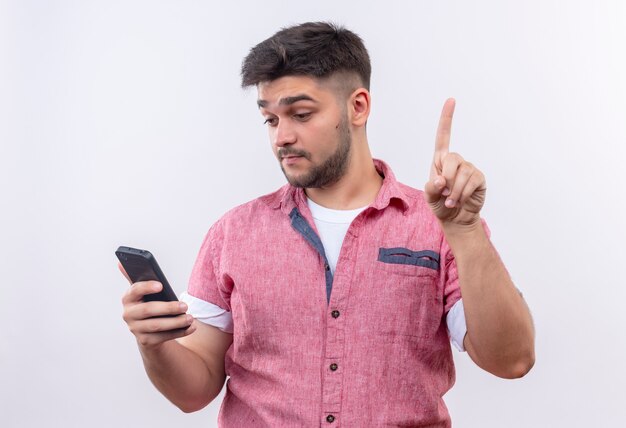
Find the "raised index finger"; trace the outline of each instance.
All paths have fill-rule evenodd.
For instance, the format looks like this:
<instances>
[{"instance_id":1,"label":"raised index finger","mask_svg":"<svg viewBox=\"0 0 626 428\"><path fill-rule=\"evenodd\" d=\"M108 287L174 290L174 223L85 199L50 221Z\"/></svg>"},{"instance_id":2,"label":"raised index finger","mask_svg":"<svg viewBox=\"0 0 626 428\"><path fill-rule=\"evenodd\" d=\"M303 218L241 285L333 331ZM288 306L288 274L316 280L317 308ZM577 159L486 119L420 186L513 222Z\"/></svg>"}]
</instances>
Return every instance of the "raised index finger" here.
<instances>
[{"instance_id":1,"label":"raised index finger","mask_svg":"<svg viewBox=\"0 0 626 428\"><path fill-rule=\"evenodd\" d=\"M455 105L455 98L448 98L444 104L441 114L436 137L435 148L435 152L444 153L448 153L449 149L452 121Z\"/></svg>"}]
</instances>

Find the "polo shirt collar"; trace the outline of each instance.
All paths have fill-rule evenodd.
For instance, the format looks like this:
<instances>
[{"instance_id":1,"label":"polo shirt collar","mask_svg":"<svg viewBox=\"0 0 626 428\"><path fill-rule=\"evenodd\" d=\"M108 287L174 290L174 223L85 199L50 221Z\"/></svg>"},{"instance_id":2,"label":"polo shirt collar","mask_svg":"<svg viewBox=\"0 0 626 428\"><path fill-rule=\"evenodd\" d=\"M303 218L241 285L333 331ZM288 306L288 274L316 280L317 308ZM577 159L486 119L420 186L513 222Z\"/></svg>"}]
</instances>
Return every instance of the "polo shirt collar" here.
<instances>
[{"instance_id":1,"label":"polo shirt collar","mask_svg":"<svg viewBox=\"0 0 626 428\"><path fill-rule=\"evenodd\" d=\"M398 202L403 212L405 212L409 207L409 203L408 198L401 187L401 184L396 179L390 167L384 162L378 159L373 159L376 169L383 177L383 183L371 207L381 210L387 207L394 201Z\"/></svg>"},{"instance_id":2,"label":"polo shirt collar","mask_svg":"<svg viewBox=\"0 0 626 428\"><path fill-rule=\"evenodd\" d=\"M393 201L396 201L404 213L409 207L408 198L402 189L400 184L396 179L390 167L384 161L377 159L373 159L374 164L376 169L383 178L383 183L374 201L369 206L378 210L382 210L389 206ZM285 214L289 215L294 208L306 205L306 195L303 189L286 184L274 194L272 200L268 202L272 208L276 209L280 208Z\"/></svg>"}]
</instances>

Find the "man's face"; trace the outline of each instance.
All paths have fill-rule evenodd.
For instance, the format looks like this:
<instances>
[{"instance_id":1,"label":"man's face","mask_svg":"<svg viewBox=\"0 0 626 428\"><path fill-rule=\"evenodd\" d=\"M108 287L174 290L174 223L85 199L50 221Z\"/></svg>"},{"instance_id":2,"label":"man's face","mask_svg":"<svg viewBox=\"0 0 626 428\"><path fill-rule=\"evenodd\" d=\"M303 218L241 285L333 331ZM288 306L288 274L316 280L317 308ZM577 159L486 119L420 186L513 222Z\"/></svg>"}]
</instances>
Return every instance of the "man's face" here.
<instances>
[{"instance_id":1,"label":"man's face","mask_svg":"<svg viewBox=\"0 0 626 428\"><path fill-rule=\"evenodd\" d=\"M289 183L296 187L319 188L334 184L343 176L348 166L351 144L351 135L345 105L342 105L336 92L331 89L334 85L319 82L309 77L293 76L286 76L270 82L264 82L258 85L258 105L268 127L272 148Z\"/></svg>"}]
</instances>

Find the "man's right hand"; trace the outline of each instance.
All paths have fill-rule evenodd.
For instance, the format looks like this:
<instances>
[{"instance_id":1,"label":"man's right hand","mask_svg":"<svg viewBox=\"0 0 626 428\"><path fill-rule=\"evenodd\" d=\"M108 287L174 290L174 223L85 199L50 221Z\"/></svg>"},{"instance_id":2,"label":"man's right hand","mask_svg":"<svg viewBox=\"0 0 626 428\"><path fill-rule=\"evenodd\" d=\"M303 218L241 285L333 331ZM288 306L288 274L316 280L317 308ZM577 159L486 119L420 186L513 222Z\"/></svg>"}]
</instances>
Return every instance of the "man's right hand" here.
<instances>
[{"instance_id":1,"label":"man's right hand","mask_svg":"<svg viewBox=\"0 0 626 428\"><path fill-rule=\"evenodd\" d=\"M155 281L131 283L130 287L122 297L123 311L123 318L130 330L135 336L139 345L145 348L154 348L169 340L190 335L196 330L193 316L186 314L187 304L178 301L172 302L144 302L142 299L144 295L155 293L162 289L162 283ZM121 264L118 264L119 269L129 282L131 281Z\"/></svg>"}]
</instances>

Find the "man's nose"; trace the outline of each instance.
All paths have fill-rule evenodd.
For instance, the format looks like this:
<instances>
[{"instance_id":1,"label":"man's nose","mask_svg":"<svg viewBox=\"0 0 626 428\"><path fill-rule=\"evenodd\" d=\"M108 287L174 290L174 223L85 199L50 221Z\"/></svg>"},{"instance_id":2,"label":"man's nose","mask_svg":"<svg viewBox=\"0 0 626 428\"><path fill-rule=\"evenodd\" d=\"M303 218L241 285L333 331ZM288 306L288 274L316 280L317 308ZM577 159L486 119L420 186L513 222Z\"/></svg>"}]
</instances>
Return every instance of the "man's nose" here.
<instances>
[{"instance_id":1,"label":"man's nose","mask_svg":"<svg viewBox=\"0 0 626 428\"><path fill-rule=\"evenodd\" d=\"M278 125L274 129L274 144L278 147L282 147L286 145L296 143L296 136L293 128L288 123L284 121L280 121Z\"/></svg>"}]
</instances>

